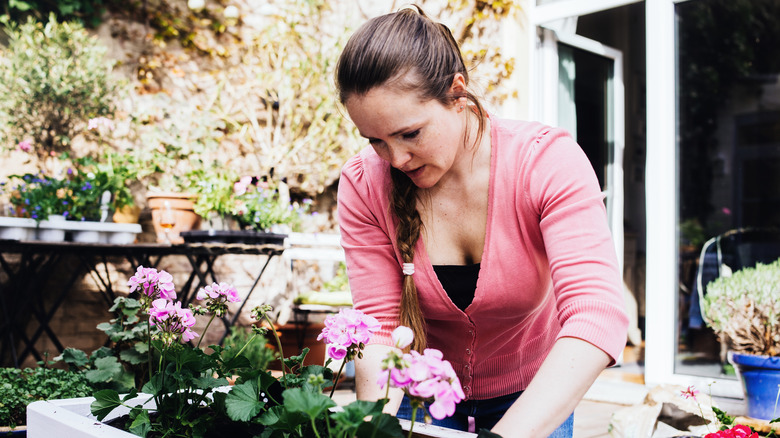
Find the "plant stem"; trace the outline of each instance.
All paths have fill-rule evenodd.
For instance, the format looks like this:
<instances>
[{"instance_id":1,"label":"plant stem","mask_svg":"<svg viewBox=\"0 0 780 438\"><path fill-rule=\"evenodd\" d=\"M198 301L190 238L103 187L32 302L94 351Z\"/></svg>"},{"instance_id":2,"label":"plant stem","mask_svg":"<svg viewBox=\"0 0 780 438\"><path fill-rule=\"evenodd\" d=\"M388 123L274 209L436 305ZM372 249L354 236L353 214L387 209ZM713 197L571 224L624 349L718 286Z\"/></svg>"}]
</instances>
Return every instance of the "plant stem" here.
<instances>
[{"instance_id":1,"label":"plant stem","mask_svg":"<svg viewBox=\"0 0 780 438\"><path fill-rule=\"evenodd\" d=\"M338 382L341 374L346 364L346 358L342 360L342 363L335 377L330 394L330 398L332 399Z\"/></svg>"},{"instance_id":2,"label":"plant stem","mask_svg":"<svg viewBox=\"0 0 780 438\"><path fill-rule=\"evenodd\" d=\"M216 316L216 314L212 314L212 315L204 329L196 346L197 349L200 345L203 339L204 339L209 327L213 321Z\"/></svg>"},{"instance_id":3,"label":"plant stem","mask_svg":"<svg viewBox=\"0 0 780 438\"><path fill-rule=\"evenodd\" d=\"M413 429L416 417L416 414L418 407L416 402L412 402L412 409L411 422L409 431L408 436L407 438L412 438Z\"/></svg>"},{"instance_id":4,"label":"plant stem","mask_svg":"<svg viewBox=\"0 0 780 438\"><path fill-rule=\"evenodd\" d=\"M153 373L152 349L151 328L151 324L147 322L147 337L148 349L147 354L148 358L149 376L149 381L151 381Z\"/></svg>"},{"instance_id":5,"label":"plant stem","mask_svg":"<svg viewBox=\"0 0 780 438\"><path fill-rule=\"evenodd\" d=\"M253 335L244 345L235 356L236 357L240 356L242 352L246 349L249 344L251 344L257 335L257 333L253 333Z\"/></svg>"},{"instance_id":6,"label":"plant stem","mask_svg":"<svg viewBox=\"0 0 780 438\"><path fill-rule=\"evenodd\" d=\"M281 342L278 334L273 324L267 314L264 314L263 317L268 322L270 326L278 347L280 356L280 360L283 377L286 375L286 372L284 360L284 356ZM285 389L286 387L286 379L282 379L285 381Z\"/></svg>"}]
</instances>

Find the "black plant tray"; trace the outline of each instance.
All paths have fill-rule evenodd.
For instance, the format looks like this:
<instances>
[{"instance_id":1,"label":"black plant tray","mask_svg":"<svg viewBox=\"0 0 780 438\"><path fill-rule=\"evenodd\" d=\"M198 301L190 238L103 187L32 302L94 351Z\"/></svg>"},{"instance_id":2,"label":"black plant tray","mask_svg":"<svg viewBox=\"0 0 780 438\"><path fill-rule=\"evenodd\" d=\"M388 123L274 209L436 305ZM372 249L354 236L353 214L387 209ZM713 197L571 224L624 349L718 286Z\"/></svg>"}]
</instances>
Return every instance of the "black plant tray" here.
<instances>
[{"instance_id":1,"label":"black plant tray","mask_svg":"<svg viewBox=\"0 0 780 438\"><path fill-rule=\"evenodd\" d=\"M210 242L217 243L258 244L283 244L284 240L287 236L286 234L268 233L251 230L228 230L224 231L214 230L198 230L196 231L184 231L179 233L186 243L206 243Z\"/></svg>"}]
</instances>

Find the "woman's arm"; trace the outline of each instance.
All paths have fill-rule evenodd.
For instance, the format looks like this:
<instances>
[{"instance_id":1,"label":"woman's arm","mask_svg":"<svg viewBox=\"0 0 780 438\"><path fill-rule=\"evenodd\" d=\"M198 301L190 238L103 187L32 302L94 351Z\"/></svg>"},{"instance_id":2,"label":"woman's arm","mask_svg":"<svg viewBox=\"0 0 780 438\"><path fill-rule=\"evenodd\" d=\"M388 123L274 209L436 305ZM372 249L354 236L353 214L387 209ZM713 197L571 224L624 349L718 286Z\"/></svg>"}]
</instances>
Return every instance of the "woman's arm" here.
<instances>
[{"instance_id":1,"label":"woman's arm","mask_svg":"<svg viewBox=\"0 0 780 438\"><path fill-rule=\"evenodd\" d=\"M491 431L505 438L537 436L546 437L559 427L571 414L594 381L611 361L610 356L597 347L585 341L575 338L565 337L557 340L552 349L528 387Z\"/></svg>"},{"instance_id":2,"label":"woman's arm","mask_svg":"<svg viewBox=\"0 0 780 438\"><path fill-rule=\"evenodd\" d=\"M395 350L401 352L397 348L389 346L376 344L365 346L362 359L356 359L356 372L355 383L358 400L374 401L384 398L386 393L386 389L381 389L378 384L378 378L381 368L381 362L387 355L391 351ZM395 388L390 388L389 401L385 406L383 411L392 415L396 414L401 403L403 396L402 390Z\"/></svg>"}]
</instances>

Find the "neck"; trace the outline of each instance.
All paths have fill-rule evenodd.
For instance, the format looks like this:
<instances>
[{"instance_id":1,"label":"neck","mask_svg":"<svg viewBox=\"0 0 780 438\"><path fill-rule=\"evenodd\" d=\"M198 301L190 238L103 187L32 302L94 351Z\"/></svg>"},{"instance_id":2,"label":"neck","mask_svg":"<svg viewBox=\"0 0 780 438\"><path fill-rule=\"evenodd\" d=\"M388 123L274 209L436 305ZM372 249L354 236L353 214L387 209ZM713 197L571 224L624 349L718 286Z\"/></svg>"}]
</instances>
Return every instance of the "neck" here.
<instances>
[{"instance_id":1,"label":"neck","mask_svg":"<svg viewBox=\"0 0 780 438\"><path fill-rule=\"evenodd\" d=\"M491 124L490 119L485 119L483 130L480 136L478 115L472 111L468 111L464 125L463 141L450 170L435 186L428 189L433 194L441 190L463 190L471 186L476 175L483 171L490 169L491 151Z\"/></svg>"}]
</instances>

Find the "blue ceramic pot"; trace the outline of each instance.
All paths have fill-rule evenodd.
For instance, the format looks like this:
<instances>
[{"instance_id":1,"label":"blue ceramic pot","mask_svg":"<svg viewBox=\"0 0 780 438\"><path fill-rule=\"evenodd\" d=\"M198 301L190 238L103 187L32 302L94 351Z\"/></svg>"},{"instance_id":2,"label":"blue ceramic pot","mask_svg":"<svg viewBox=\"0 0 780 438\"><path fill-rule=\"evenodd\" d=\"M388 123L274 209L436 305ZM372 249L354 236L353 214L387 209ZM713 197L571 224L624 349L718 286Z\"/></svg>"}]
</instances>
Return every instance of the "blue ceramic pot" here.
<instances>
[{"instance_id":1,"label":"blue ceramic pot","mask_svg":"<svg viewBox=\"0 0 780 438\"><path fill-rule=\"evenodd\" d=\"M737 366L747 401L748 415L756 419L770 420L780 417L780 405L776 406L780 392L780 357L767 356L732 353L731 360Z\"/></svg>"}]
</instances>

